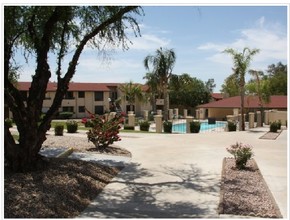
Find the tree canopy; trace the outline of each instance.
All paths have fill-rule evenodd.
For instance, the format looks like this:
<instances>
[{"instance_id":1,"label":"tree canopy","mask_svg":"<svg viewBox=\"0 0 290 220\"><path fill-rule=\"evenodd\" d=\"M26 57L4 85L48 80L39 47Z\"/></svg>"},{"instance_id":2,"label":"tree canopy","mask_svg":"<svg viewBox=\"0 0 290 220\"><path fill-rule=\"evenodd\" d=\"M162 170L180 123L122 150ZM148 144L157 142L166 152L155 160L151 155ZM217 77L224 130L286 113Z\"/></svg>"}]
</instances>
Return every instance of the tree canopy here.
<instances>
[{"instance_id":1,"label":"tree canopy","mask_svg":"<svg viewBox=\"0 0 290 220\"><path fill-rule=\"evenodd\" d=\"M276 63L278 64L273 64L269 65L267 70L263 72L264 71L249 70L249 74L253 76L245 85L245 94L258 94L257 88L259 87L261 89L261 93L267 97L273 95L287 95L287 65L285 65L280 62ZM222 86L221 91L225 96L235 96L239 95L239 86L238 79L235 74L232 74L226 78ZM260 78L257 80L256 72ZM260 83L260 86L256 85Z\"/></svg>"},{"instance_id":2,"label":"tree canopy","mask_svg":"<svg viewBox=\"0 0 290 220\"><path fill-rule=\"evenodd\" d=\"M181 75L177 75L173 74L169 84L169 92L170 102L172 105L183 106L188 108L191 107L193 108L200 104L209 102L211 95L210 89L208 87L204 82L194 77L191 77L189 74L185 73Z\"/></svg>"}]
</instances>

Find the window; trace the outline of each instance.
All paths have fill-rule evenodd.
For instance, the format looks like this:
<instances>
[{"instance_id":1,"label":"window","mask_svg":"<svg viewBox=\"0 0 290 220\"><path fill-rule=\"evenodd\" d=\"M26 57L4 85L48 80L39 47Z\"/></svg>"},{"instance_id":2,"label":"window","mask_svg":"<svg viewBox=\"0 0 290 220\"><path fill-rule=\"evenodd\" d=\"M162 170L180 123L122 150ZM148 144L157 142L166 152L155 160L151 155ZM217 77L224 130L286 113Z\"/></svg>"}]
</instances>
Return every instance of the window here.
<instances>
[{"instance_id":1,"label":"window","mask_svg":"<svg viewBox=\"0 0 290 220\"><path fill-rule=\"evenodd\" d=\"M79 91L78 94L78 98L85 98L85 92L83 91Z\"/></svg>"},{"instance_id":2,"label":"window","mask_svg":"<svg viewBox=\"0 0 290 220\"><path fill-rule=\"evenodd\" d=\"M135 106L133 104L132 109L133 110L129 109L132 107L129 105L126 106L126 110L127 112L130 111L135 111Z\"/></svg>"},{"instance_id":3,"label":"window","mask_svg":"<svg viewBox=\"0 0 290 220\"><path fill-rule=\"evenodd\" d=\"M104 112L104 107L102 106L95 106L95 114L102 115Z\"/></svg>"},{"instance_id":4,"label":"window","mask_svg":"<svg viewBox=\"0 0 290 220\"><path fill-rule=\"evenodd\" d=\"M74 107L72 106L63 106L62 109L63 112L74 112Z\"/></svg>"},{"instance_id":5,"label":"window","mask_svg":"<svg viewBox=\"0 0 290 220\"><path fill-rule=\"evenodd\" d=\"M118 95L116 91L112 91L110 95L111 100L116 100L118 97Z\"/></svg>"},{"instance_id":6,"label":"window","mask_svg":"<svg viewBox=\"0 0 290 220\"><path fill-rule=\"evenodd\" d=\"M64 99L74 99L73 92L71 91L69 91L65 94Z\"/></svg>"},{"instance_id":7,"label":"window","mask_svg":"<svg viewBox=\"0 0 290 220\"><path fill-rule=\"evenodd\" d=\"M104 93L102 92L97 91L96 93L95 91L95 101L103 101L104 99Z\"/></svg>"},{"instance_id":8,"label":"window","mask_svg":"<svg viewBox=\"0 0 290 220\"><path fill-rule=\"evenodd\" d=\"M79 106L78 109L79 114L80 113L84 113L85 111L85 106Z\"/></svg>"}]
</instances>

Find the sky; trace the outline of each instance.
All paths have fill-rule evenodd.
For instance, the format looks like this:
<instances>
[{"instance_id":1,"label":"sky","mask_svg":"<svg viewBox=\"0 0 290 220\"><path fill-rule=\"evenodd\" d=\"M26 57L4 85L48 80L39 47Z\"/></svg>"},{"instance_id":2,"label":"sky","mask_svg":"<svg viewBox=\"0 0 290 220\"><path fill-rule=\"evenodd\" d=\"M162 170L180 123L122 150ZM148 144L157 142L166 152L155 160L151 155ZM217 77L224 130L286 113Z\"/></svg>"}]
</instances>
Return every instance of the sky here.
<instances>
[{"instance_id":1,"label":"sky","mask_svg":"<svg viewBox=\"0 0 290 220\"><path fill-rule=\"evenodd\" d=\"M152 6L142 5L145 15L137 18L141 31L141 37L129 37L132 42L129 50L123 51L117 48L114 52L109 54L109 59L105 59L99 55L97 51L87 48L83 51L75 75L71 81L77 82L118 82L123 83L131 81L141 83L145 83L144 77L147 71L144 67L143 60L148 55L154 55L156 50L161 47L174 50L176 55L176 62L172 73L179 75L183 73L187 73L203 81L213 78L216 84L215 92L219 92L224 81L232 72L233 62L231 56L221 52L228 48L232 48L238 51L242 51L244 47L255 48L260 49L260 53L254 56L250 66L251 69L266 71L268 66L280 62L287 65L288 59L287 54L288 50L287 39L287 6L279 5L274 5L266 6L251 4L245 6L211 5L202 6L194 5L176 5L172 6L156 5ZM19 81L30 81L35 68L31 61L28 65L23 62ZM54 81L57 78L53 76L50 81ZM56 69L53 66L52 71Z\"/></svg>"}]
</instances>

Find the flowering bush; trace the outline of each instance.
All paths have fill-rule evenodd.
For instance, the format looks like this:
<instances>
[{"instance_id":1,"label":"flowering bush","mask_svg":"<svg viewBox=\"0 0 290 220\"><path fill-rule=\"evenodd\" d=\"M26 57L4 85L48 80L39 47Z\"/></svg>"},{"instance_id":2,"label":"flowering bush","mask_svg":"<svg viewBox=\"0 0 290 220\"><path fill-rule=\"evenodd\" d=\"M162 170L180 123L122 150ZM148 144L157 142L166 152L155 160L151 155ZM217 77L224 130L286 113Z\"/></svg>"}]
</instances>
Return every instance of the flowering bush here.
<instances>
[{"instance_id":1,"label":"flowering bush","mask_svg":"<svg viewBox=\"0 0 290 220\"><path fill-rule=\"evenodd\" d=\"M237 143L230 146L230 148L227 148L227 151L234 156L235 161L237 169L244 169L248 160L252 158L251 157L255 156L254 155L252 151L252 147L251 145L239 143L237 141Z\"/></svg>"},{"instance_id":2,"label":"flowering bush","mask_svg":"<svg viewBox=\"0 0 290 220\"><path fill-rule=\"evenodd\" d=\"M93 127L94 124L93 123L91 119L83 118L81 122L82 123L83 123L85 127Z\"/></svg>"},{"instance_id":3,"label":"flowering bush","mask_svg":"<svg viewBox=\"0 0 290 220\"><path fill-rule=\"evenodd\" d=\"M104 149L115 142L116 141L120 141L121 139L119 135L120 124L124 122L124 118L122 114L116 114L114 118L108 119L108 117L96 115L90 113L91 117L91 122L93 123L93 127L87 132L88 141L90 141L94 144L96 148L103 149Z\"/></svg>"}]
</instances>

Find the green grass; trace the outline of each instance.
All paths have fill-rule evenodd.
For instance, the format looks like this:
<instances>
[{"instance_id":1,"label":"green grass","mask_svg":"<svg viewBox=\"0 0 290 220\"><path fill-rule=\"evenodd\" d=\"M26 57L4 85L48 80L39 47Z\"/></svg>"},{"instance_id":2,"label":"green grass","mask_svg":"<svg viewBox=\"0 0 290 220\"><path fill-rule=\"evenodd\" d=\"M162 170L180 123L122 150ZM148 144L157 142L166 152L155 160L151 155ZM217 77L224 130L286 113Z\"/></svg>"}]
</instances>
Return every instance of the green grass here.
<instances>
[{"instance_id":1,"label":"green grass","mask_svg":"<svg viewBox=\"0 0 290 220\"><path fill-rule=\"evenodd\" d=\"M156 133L157 134L156 132L145 131L133 130L126 130L122 129L121 131L120 129L120 133L143 133L152 134Z\"/></svg>"}]
</instances>

